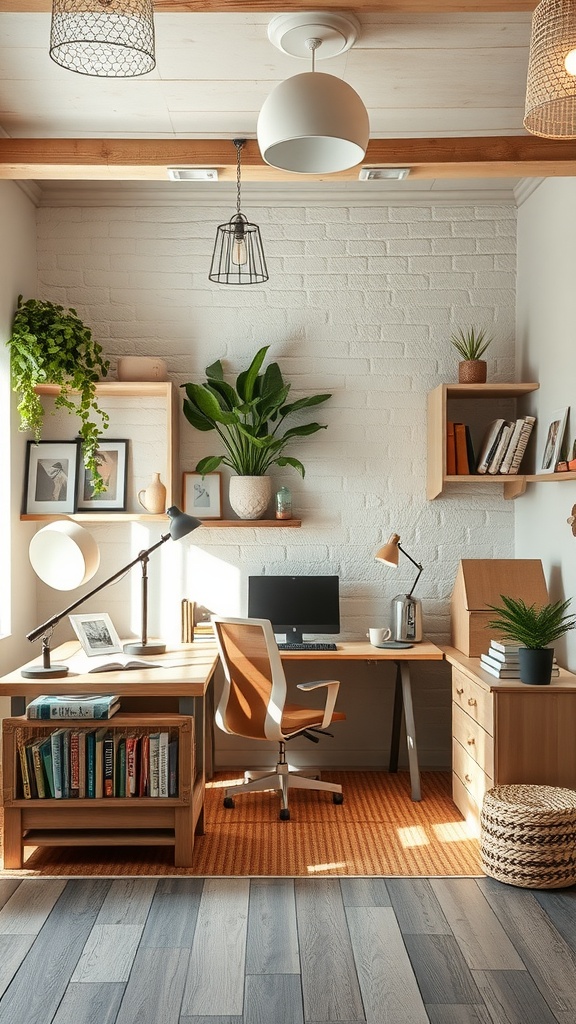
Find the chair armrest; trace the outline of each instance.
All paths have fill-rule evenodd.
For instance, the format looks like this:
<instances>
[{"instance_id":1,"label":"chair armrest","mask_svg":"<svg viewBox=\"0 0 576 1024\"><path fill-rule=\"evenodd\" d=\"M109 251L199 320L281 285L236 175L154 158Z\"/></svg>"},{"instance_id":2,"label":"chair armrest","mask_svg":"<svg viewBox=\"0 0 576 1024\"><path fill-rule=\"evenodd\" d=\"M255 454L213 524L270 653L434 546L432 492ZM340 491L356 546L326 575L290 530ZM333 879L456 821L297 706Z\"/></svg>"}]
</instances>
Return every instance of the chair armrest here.
<instances>
[{"instance_id":1,"label":"chair armrest","mask_svg":"<svg viewBox=\"0 0 576 1024\"><path fill-rule=\"evenodd\" d=\"M331 723L340 684L340 682L335 680L320 680L318 681L305 682L297 684L297 688L306 691L311 691L321 687L327 687L326 702L324 712L324 716L320 728L325 729Z\"/></svg>"}]
</instances>

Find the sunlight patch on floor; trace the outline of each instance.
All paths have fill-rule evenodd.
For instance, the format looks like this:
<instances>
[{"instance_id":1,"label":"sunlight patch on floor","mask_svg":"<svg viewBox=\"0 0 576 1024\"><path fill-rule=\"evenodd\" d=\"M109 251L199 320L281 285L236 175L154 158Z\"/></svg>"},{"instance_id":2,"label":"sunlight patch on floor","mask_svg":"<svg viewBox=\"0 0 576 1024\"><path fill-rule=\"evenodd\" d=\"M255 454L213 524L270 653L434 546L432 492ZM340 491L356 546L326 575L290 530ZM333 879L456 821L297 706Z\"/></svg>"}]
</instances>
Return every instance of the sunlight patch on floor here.
<instances>
[{"instance_id":1,"label":"sunlight patch on floor","mask_svg":"<svg viewBox=\"0 0 576 1024\"><path fill-rule=\"evenodd\" d=\"M345 862L332 862L334 863L329 863L313 865L308 865L307 869L310 874L313 874L317 872L338 871L342 871L350 866Z\"/></svg>"},{"instance_id":2,"label":"sunlight patch on floor","mask_svg":"<svg viewBox=\"0 0 576 1024\"><path fill-rule=\"evenodd\" d=\"M429 845L430 841L427 836L425 829L421 826L412 826L397 829L397 834L402 847L406 849L414 847Z\"/></svg>"},{"instance_id":3,"label":"sunlight patch on floor","mask_svg":"<svg viewBox=\"0 0 576 1024\"><path fill-rule=\"evenodd\" d=\"M473 838L477 838L478 831L475 822L464 820L432 825L432 828L438 840L445 843L456 842Z\"/></svg>"}]
</instances>

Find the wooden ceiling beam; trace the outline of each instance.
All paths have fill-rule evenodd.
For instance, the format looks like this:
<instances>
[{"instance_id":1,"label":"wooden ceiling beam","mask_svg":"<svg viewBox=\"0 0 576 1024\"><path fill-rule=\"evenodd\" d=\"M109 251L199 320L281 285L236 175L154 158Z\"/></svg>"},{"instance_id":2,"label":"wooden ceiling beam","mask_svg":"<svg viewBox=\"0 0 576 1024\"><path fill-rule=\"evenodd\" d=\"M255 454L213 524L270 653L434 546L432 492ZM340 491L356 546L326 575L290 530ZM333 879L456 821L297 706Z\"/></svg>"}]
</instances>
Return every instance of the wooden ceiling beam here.
<instances>
[{"instance_id":1,"label":"wooden ceiling beam","mask_svg":"<svg viewBox=\"0 0 576 1024\"><path fill-rule=\"evenodd\" d=\"M281 171L264 164L256 140L248 140L242 151L242 177L244 181L348 181L357 179L360 166L410 167L411 178L434 179L485 177L543 177L576 175L576 143L523 135L515 136L391 139L374 139L370 141L365 159L358 166L336 174L302 175ZM236 150L230 140L78 139L0 139L0 179L52 179L167 180L167 167L176 166L217 168L220 181L234 181L236 173Z\"/></svg>"},{"instance_id":2,"label":"wooden ceiling beam","mask_svg":"<svg viewBox=\"0 0 576 1024\"><path fill-rule=\"evenodd\" d=\"M289 8L290 12L311 10L352 11L357 14L380 14L384 13L405 14L468 13L512 13L533 11L537 5L538 0L314 0L313 4L307 0L255 0L154 0L154 8L157 13L167 12L172 13L283 13ZM51 0L0 0L0 13L42 13L51 11Z\"/></svg>"}]
</instances>

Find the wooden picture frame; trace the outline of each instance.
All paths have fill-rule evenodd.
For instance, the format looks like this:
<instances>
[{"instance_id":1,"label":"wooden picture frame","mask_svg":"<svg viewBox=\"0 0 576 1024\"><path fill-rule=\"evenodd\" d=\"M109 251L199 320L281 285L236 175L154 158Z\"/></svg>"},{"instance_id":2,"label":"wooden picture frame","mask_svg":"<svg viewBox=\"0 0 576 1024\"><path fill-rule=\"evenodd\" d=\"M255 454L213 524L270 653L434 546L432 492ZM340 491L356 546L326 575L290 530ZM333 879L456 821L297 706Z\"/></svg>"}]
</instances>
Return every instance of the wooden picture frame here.
<instances>
[{"instance_id":1,"label":"wooden picture frame","mask_svg":"<svg viewBox=\"0 0 576 1024\"><path fill-rule=\"evenodd\" d=\"M68 615L69 619L86 655L90 657L95 656L122 653L122 645L110 617L107 613L84 613L79 615Z\"/></svg>"},{"instance_id":2,"label":"wooden picture frame","mask_svg":"<svg viewBox=\"0 0 576 1024\"><path fill-rule=\"evenodd\" d=\"M569 408L565 407L555 411L550 416L547 422L543 421L545 428L544 439L538 466L537 473L554 473L559 460L566 426Z\"/></svg>"},{"instance_id":3,"label":"wooden picture frame","mask_svg":"<svg viewBox=\"0 0 576 1024\"><path fill-rule=\"evenodd\" d=\"M69 514L75 511L76 492L80 450L78 441L42 441L27 441L23 510L23 514Z\"/></svg>"},{"instance_id":4,"label":"wooden picture frame","mask_svg":"<svg viewBox=\"0 0 576 1024\"><path fill-rule=\"evenodd\" d=\"M78 483L76 503L76 511L85 511L104 512L112 510L119 511L126 511L127 497L128 439L101 439L96 454L102 477L106 485L106 490L95 495L92 488L93 474L85 466L81 466L78 476Z\"/></svg>"},{"instance_id":5,"label":"wooden picture frame","mask_svg":"<svg viewBox=\"0 0 576 1024\"><path fill-rule=\"evenodd\" d=\"M206 474L191 472L184 472L183 476L182 493L182 503L183 511L200 519L222 519L222 474L218 472Z\"/></svg>"}]
</instances>

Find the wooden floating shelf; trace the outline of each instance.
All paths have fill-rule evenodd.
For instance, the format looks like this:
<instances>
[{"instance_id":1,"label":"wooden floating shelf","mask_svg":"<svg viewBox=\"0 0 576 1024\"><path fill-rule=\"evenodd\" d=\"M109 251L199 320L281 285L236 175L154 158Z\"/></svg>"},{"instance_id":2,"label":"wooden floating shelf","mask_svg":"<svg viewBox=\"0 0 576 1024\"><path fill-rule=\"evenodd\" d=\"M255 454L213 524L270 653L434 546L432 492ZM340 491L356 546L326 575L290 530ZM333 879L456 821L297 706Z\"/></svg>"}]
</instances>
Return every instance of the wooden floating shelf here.
<instances>
[{"instance_id":1,"label":"wooden floating shelf","mask_svg":"<svg viewBox=\"0 0 576 1024\"><path fill-rule=\"evenodd\" d=\"M202 520L203 527L221 528L248 527L279 528L301 528L301 520L296 519L284 520L265 520L261 519L257 520L212 520Z\"/></svg>"}]
</instances>

